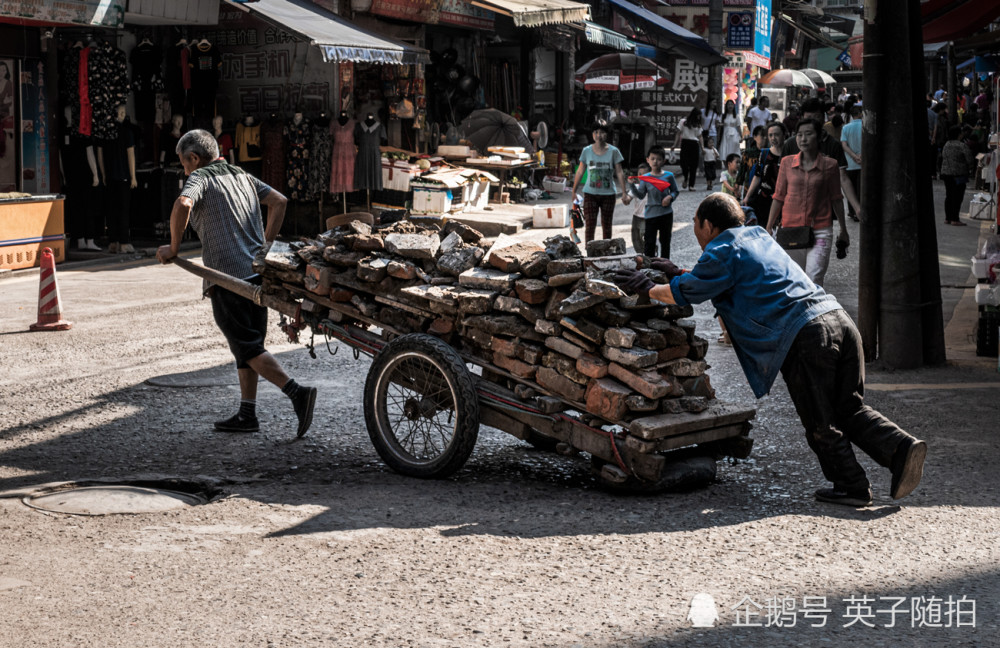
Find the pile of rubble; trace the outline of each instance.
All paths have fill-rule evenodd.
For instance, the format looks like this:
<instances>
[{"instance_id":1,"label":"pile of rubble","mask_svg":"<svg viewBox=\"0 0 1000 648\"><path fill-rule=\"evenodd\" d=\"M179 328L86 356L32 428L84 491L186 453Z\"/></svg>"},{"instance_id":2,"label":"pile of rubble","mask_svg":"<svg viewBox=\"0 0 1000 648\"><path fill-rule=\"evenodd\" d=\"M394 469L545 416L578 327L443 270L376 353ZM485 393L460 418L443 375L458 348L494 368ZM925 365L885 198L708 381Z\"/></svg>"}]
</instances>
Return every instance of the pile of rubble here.
<instances>
[{"instance_id":1,"label":"pile of rubble","mask_svg":"<svg viewBox=\"0 0 1000 648\"><path fill-rule=\"evenodd\" d=\"M378 229L357 221L292 244L277 242L258 257L254 268L265 277L264 291L292 300L295 291L306 291L318 297L303 306L339 323L353 313L401 332L424 332L440 337L460 351L519 380L515 393L527 400L542 393L554 395L595 416L617 424L664 414L706 411L715 394L705 373L708 342L695 334L691 308L659 303L623 294L610 278L616 269L643 266L643 257L626 256L624 239L593 241L588 244L586 258L567 236L553 236L541 244L502 237L491 243L475 230L451 220L441 228L402 221ZM329 310L321 304L328 300L350 308ZM664 274L645 269L655 282L666 282Z\"/></svg>"}]
</instances>

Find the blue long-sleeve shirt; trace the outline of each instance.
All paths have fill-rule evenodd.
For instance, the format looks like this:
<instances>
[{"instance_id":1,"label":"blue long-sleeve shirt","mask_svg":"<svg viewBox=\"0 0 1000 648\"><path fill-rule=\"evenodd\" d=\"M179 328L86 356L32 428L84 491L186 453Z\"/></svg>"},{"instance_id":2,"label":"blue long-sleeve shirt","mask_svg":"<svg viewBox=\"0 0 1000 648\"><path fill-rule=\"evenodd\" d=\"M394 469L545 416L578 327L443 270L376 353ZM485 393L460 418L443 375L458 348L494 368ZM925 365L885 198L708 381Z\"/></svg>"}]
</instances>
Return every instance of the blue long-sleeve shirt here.
<instances>
[{"instance_id":1,"label":"blue long-sleeve shirt","mask_svg":"<svg viewBox=\"0 0 1000 648\"><path fill-rule=\"evenodd\" d=\"M637 182L629 184L630 193L639 199L648 198L643 213L643 219L648 219L673 214L673 201L677 199L679 192L674 175L670 171L665 171L659 176L652 176L670 183L668 190L662 191L650 183L641 180ZM672 196L671 205L666 207L662 206L662 201L668 195Z\"/></svg>"},{"instance_id":2,"label":"blue long-sleeve shirt","mask_svg":"<svg viewBox=\"0 0 1000 648\"><path fill-rule=\"evenodd\" d=\"M729 228L707 244L702 256L691 271L673 278L670 283L674 299L680 306L711 300L725 324L738 358L755 396L759 398L768 393L797 334L804 325L819 315L842 308L836 299L814 284L802 270L762 227L754 226Z\"/></svg>"}]
</instances>

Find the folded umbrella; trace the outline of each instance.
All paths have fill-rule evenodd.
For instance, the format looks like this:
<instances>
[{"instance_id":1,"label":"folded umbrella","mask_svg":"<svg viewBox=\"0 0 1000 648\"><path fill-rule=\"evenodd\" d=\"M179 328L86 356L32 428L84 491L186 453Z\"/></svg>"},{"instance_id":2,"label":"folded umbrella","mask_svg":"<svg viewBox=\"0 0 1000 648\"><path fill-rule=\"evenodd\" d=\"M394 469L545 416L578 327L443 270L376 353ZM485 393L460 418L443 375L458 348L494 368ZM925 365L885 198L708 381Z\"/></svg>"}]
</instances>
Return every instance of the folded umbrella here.
<instances>
[{"instance_id":1,"label":"folded umbrella","mask_svg":"<svg viewBox=\"0 0 1000 648\"><path fill-rule=\"evenodd\" d=\"M465 140L469 141L476 150L485 155L490 146L522 147L529 151L533 149L532 142L522 126L513 116L492 108L473 111L459 126Z\"/></svg>"}]
</instances>

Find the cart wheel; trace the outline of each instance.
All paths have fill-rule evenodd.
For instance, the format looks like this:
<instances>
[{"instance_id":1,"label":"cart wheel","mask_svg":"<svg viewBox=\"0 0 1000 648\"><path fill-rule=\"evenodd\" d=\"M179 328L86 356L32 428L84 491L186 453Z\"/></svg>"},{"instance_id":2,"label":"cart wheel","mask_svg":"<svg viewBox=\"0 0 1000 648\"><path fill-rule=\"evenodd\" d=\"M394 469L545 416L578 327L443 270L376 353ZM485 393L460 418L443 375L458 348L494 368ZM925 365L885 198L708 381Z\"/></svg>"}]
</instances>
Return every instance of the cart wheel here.
<instances>
[{"instance_id":1,"label":"cart wheel","mask_svg":"<svg viewBox=\"0 0 1000 648\"><path fill-rule=\"evenodd\" d=\"M479 425L479 404L473 380L459 354L446 343L429 335L417 333L400 336L385 346L375 359L366 379L364 395L366 425L371 439L378 453L386 464L399 473L409 476L425 478L445 478L461 468L470 455L477 440Z\"/></svg>"}]
</instances>

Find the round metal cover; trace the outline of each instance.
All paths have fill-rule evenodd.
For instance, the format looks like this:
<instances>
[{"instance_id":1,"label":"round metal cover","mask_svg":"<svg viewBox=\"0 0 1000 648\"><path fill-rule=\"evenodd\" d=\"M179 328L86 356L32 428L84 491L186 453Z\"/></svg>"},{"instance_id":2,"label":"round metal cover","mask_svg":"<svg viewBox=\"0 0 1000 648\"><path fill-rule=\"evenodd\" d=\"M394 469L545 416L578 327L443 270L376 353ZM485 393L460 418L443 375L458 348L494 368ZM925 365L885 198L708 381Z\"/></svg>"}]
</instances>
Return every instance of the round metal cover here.
<instances>
[{"instance_id":1,"label":"round metal cover","mask_svg":"<svg viewBox=\"0 0 1000 648\"><path fill-rule=\"evenodd\" d=\"M62 490L37 493L24 498L24 503L32 507L52 512L85 515L130 514L159 512L182 509L207 503L207 499L195 494L179 492L165 489L116 484L75 487Z\"/></svg>"}]
</instances>

